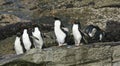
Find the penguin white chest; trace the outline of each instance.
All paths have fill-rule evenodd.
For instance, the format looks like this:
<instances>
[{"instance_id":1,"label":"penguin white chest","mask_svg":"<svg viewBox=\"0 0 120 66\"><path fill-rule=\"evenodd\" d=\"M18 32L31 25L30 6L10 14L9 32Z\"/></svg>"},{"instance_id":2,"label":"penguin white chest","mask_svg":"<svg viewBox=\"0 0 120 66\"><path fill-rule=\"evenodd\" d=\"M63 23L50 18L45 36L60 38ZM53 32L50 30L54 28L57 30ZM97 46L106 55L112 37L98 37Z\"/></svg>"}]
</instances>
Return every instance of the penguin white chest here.
<instances>
[{"instance_id":1,"label":"penguin white chest","mask_svg":"<svg viewBox=\"0 0 120 66\"><path fill-rule=\"evenodd\" d=\"M30 40L29 35L28 36L27 32L24 32L22 36L22 40L26 50L29 50L30 49L32 44Z\"/></svg>"},{"instance_id":2,"label":"penguin white chest","mask_svg":"<svg viewBox=\"0 0 120 66\"><path fill-rule=\"evenodd\" d=\"M55 29L54 32L55 30L55 34L58 42L60 43L64 43L66 36L66 34L58 27L53 28Z\"/></svg>"},{"instance_id":3,"label":"penguin white chest","mask_svg":"<svg viewBox=\"0 0 120 66\"><path fill-rule=\"evenodd\" d=\"M22 54L23 54L23 49L20 41L20 37L16 37L16 39L14 45L15 50L17 55Z\"/></svg>"},{"instance_id":4,"label":"penguin white chest","mask_svg":"<svg viewBox=\"0 0 120 66\"><path fill-rule=\"evenodd\" d=\"M34 37L36 37L37 39L33 39L34 40L34 45L35 45L35 47L40 48L41 49L43 44L43 40L41 34L39 30L36 30L32 33ZM38 39L38 40L37 40Z\"/></svg>"},{"instance_id":5,"label":"penguin white chest","mask_svg":"<svg viewBox=\"0 0 120 66\"><path fill-rule=\"evenodd\" d=\"M80 41L82 38L82 36L78 28L78 25L73 25L73 26L72 30L75 41Z\"/></svg>"}]
</instances>

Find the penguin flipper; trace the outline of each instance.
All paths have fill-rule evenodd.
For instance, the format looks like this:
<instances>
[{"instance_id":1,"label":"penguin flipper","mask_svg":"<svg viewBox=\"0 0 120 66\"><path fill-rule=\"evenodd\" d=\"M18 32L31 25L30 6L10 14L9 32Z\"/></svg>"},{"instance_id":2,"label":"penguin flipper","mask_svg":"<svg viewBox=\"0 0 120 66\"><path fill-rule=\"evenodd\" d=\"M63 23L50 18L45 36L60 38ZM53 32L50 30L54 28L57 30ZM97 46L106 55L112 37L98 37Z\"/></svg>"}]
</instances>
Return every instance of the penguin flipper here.
<instances>
[{"instance_id":1,"label":"penguin flipper","mask_svg":"<svg viewBox=\"0 0 120 66\"><path fill-rule=\"evenodd\" d=\"M39 40L38 38L34 36L29 36L34 39Z\"/></svg>"},{"instance_id":2,"label":"penguin flipper","mask_svg":"<svg viewBox=\"0 0 120 66\"><path fill-rule=\"evenodd\" d=\"M21 35L20 40L23 50L24 54L27 50L25 48L25 46L23 42L22 36Z\"/></svg>"},{"instance_id":3,"label":"penguin flipper","mask_svg":"<svg viewBox=\"0 0 120 66\"><path fill-rule=\"evenodd\" d=\"M88 44L87 36L88 38L87 33L86 35L83 31L79 29L79 30L81 33L83 37L82 38L82 39L85 44Z\"/></svg>"},{"instance_id":4,"label":"penguin flipper","mask_svg":"<svg viewBox=\"0 0 120 66\"><path fill-rule=\"evenodd\" d=\"M83 40L85 44L88 44L88 42L86 38L84 37L86 36L83 36Z\"/></svg>"},{"instance_id":5,"label":"penguin flipper","mask_svg":"<svg viewBox=\"0 0 120 66\"><path fill-rule=\"evenodd\" d=\"M63 30L69 32L69 29L64 27L62 27Z\"/></svg>"}]
</instances>

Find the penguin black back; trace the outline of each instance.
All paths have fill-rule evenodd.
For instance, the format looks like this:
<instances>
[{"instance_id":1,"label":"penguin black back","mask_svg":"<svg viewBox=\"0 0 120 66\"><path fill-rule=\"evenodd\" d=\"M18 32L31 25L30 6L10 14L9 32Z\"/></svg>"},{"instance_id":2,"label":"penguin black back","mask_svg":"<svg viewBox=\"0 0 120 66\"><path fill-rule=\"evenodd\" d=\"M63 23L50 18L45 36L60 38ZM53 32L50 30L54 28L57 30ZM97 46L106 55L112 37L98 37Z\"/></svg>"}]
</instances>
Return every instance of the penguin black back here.
<instances>
[{"instance_id":1,"label":"penguin black back","mask_svg":"<svg viewBox=\"0 0 120 66\"><path fill-rule=\"evenodd\" d=\"M34 36L32 34L33 28L28 28L28 32L27 32L29 36L30 40L31 44L32 44L30 48L35 48L34 43L33 45L33 40L30 36Z\"/></svg>"},{"instance_id":2,"label":"penguin black back","mask_svg":"<svg viewBox=\"0 0 120 66\"><path fill-rule=\"evenodd\" d=\"M77 19L74 24L78 24L78 29L81 34L82 38L81 42L87 44L88 43L85 37L86 37L86 36L82 30L81 29L81 25L79 21Z\"/></svg>"},{"instance_id":3,"label":"penguin black back","mask_svg":"<svg viewBox=\"0 0 120 66\"><path fill-rule=\"evenodd\" d=\"M65 42L69 45L69 38L71 37L69 36L69 32L67 31L65 29L69 29L64 26L64 24L61 22L60 28L66 34ZM59 18L56 18L57 20L61 20ZM65 29L64 29L65 28Z\"/></svg>"},{"instance_id":4,"label":"penguin black back","mask_svg":"<svg viewBox=\"0 0 120 66\"><path fill-rule=\"evenodd\" d=\"M21 32L17 32L16 36L21 38L20 39L20 40L23 51L25 54L26 50L25 47L23 43L22 39L21 35L22 37L22 33Z\"/></svg>"},{"instance_id":5,"label":"penguin black back","mask_svg":"<svg viewBox=\"0 0 120 66\"><path fill-rule=\"evenodd\" d=\"M67 39L69 39L68 34L68 32L61 28L62 30L66 35L65 41L67 44L69 40Z\"/></svg>"},{"instance_id":6,"label":"penguin black back","mask_svg":"<svg viewBox=\"0 0 120 66\"><path fill-rule=\"evenodd\" d=\"M90 32L91 33L94 28L98 31L101 29L97 26L91 25L90 25L85 28L85 32L88 33Z\"/></svg>"},{"instance_id":7,"label":"penguin black back","mask_svg":"<svg viewBox=\"0 0 120 66\"><path fill-rule=\"evenodd\" d=\"M83 44L88 44L88 42L86 38L86 36L80 28L79 30L82 36L82 38L81 42L85 43Z\"/></svg>"}]
</instances>

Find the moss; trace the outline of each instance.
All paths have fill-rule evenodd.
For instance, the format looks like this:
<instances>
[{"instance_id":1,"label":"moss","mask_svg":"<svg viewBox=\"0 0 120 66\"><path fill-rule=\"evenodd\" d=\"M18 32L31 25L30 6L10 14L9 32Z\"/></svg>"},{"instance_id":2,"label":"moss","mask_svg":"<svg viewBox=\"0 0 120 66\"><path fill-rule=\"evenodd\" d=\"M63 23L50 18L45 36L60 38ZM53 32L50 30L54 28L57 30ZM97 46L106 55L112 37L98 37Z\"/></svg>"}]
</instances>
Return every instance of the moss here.
<instances>
[{"instance_id":1,"label":"moss","mask_svg":"<svg viewBox=\"0 0 120 66\"><path fill-rule=\"evenodd\" d=\"M3 10L4 9L1 5L0 8L0 10Z\"/></svg>"},{"instance_id":2,"label":"moss","mask_svg":"<svg viewBox=\"0 0 120 66\"><path fill-rule=\"evenodd\" d=\"M0 41L0 54L3 55L16 53L15 52L13 49L15 37L11 37L9 38L8 38L4 40Z\"/></svg>"},{"instance_id":3,"label":"moss","mask_svg":"<svg viewBox=\"0 0 120 66\"><path fill-rule=\"evenodd\" d=\"M36 64L31 62L23 61L15 61L8 63L1 66L45 66L45 63Z\"/></svg>"}]
</instances>

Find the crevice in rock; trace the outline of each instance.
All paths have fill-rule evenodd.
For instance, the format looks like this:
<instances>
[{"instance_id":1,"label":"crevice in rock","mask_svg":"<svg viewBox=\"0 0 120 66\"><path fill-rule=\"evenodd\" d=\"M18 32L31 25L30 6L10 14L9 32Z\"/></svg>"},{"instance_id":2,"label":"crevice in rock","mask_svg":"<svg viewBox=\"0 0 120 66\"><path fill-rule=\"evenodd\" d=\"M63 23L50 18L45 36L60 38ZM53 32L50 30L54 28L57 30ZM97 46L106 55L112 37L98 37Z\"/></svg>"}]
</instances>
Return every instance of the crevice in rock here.
<instances>
[{"instance_id":1,"label":"crevice in rock","mask_svg":"<svg viewBox=\"0 0 120 66\"><path fill-rule=\"evenodd\" d=\"M113 55L114 51L112 47L109 48L112 49L111 56L111 63L110 61L111 65L112 66L113 66L113 58L114 60Z\"/></svg>"},{"instance_id":2,"label":"crevice in rock","mask_svg":"<svg viewBox=\"0 0 120 66\"><path fill-rule=\"evenodd\" d=\"M114 4L110 5L107 5L96 8L96 9L103 8L108 8L106 7L113 8L120 8L120 4Z\"/></svg>"},{"instance_id":3,"label":"crevice in rock","mask_svg":"<svg viewBox=\"0 0 120 66\"><path fill-rule=\"evenodd\" d=\"M3 5L10 5L14 3L11 1L9 1L2 4Z\"/></svg>"},{"instance_id":4,"label":"crevice in rock","mask_svg":"<svg viewBox=\"0 0 120 66\"><path fill-rule=\"evenodd\" d=\"M99 43L92 43L88 45L85 46L91 47L94 48L92 47L96 48L100 47L111 46L111 47L120 45L120 42L103 42Z\"/></svg>"}]
</instances>

